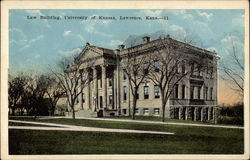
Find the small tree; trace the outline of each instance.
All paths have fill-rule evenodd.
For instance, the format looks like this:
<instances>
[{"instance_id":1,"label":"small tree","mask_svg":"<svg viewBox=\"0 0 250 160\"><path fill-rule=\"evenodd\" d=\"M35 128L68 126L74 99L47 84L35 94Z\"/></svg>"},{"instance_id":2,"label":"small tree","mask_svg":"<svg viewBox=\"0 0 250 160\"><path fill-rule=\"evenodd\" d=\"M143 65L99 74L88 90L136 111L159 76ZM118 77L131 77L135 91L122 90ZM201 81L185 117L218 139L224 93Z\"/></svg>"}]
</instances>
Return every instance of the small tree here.
<instances>
[{"instance_id":1,"label":"small tree","mask_svg":"<svg viewBox=\"0 0 250 160\"><path fill-rule=\"evenodd\" d=\"M137 94L139 86L143 83L147 76L149 67L150 65L150 54L148 54L148 52L143 53L139 52L137 48L134 48L133 50L124 55L123 56L122 64L123 72L127 75L130 89L132 94L132 119L135 119L135 113L137 105Z\"/></svg>"},{"instance_id":2,"label":"small tree","mask_svg":"<svg viewBox=\"0 0 250 160\"><path fill-rule=\"evenodd\" d=\"M61 60L58 64L58 70L56 71L52 71L55 76L57 79L61 88L62 88L65 93L67 97L68 104L72 111L72 118L75 119L75 105L77 101L77 99L82 92L82 88L84 88L90 81L90 79L89 68L93 67L93 61L89 62L82 63L77 61L74 61L73 58L69 57Z\"/></svg>"},{"instance_id":3,"label":"small tree","mask_svg":"<svg viewBox=\"0 0 250 160\"><path fill-rule=\"evenodd\" d=\"M47 86L46 95L48 96L50 105L51 105L50 111L50 115L52 115L53 117L57 103L61 96L65 94L65 92L58 81L56 77L52 75L46 75L45 80L46 80L46 84L45 85Z\"/></svg>"},{"instance_id":4,"label":"small tree","mask_svg":"<svg viewBox=\"0 0 250 160\"><path fill-rule=\"evenodd\" d=\"M227 59L222 62L222 78L227 81L230 86L231 89L238 93L243 97L244 93L244 61L243 57L244 53L240 51L236 44L236 42L232 39L230 39L229 44L230 42L230 47L226 48L226 52L228 53Z\"/></svg>"}]
</instances>

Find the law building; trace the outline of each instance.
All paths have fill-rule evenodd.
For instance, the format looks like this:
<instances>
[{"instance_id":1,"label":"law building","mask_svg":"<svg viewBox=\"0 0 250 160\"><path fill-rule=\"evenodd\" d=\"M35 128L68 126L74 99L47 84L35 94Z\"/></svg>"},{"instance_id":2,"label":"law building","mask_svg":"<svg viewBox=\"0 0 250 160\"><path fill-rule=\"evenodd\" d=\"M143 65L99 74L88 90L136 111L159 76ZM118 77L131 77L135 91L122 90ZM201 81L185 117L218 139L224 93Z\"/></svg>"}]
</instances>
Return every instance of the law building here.
<instances>
[{"instance_id":1,"label":"law building","mask_svg":"<svg viewBox=\"0 0 250 160\"><path fill-rule=\"evenodd\" d=\"M122 65L123 60L126 54L134 54L135 50L140 53L145 53L149 54L154 52L155 46L160 45L160 42L170 41L176 46L185 44L182 42L174 39L168 36L154 40L150 40L150 37L144 36L142 44L131 47L127 47L124 45L119 45L118 49L114 50L104 48L87 43L85 47L75 60L79 63L83 64L94 60L94 65L89 70L94 77L82 90L82 92L78 98L75 108L76 112L76 117L89 116L96 116L99 111L102 111L102 116L116 116L120 115L127 116L132 113L132 95L129 84L128 78ZM220 111L217 104L217 86L218 81L217 68L217 62L219 58L215 52L213 52L187 44L186 44L182 54L186 54L189 59L200 59L205 62L209 62L211 65L208 70L186 76L185 80L182 80L175 84L173 91L166 105L165 117L177 119L200 121L208 121L212 123L217 123L217 119ZM145 80L139 87L137 95L137 108L134 115L147 116L162 116L161 97L159 87L149 80ZM181 72L185 72L194 68L195 64L186 63L177 69ZM68 117L72 114L69 109Z\"/></svg>"}]
</instances>

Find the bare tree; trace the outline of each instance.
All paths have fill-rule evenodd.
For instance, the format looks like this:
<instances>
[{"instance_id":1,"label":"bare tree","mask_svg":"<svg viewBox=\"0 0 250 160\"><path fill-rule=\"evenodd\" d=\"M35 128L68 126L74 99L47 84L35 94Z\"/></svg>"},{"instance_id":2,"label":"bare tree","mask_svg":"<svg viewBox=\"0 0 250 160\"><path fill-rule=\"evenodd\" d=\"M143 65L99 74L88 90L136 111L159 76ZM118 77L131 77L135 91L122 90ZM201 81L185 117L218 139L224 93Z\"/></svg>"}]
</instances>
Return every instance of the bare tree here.
<instances>
[{"instance_id":1,"label":"bare tree","mask_svg":"<svg viewBox=\"0 0 250 160\"><path fill-rule=\"evenodd\" d=\"M91 78L94 78L89 74L89 70L93 65L93 61L82 63L72 59L73 58L64 58L58 63L58 67L57 71L52 71L55 76L57 79L60 85L64 91L67 97L68 104L72 111L72 118L75 119L75 105L77 101L78 98L82 92L82 89L89 83Z\"/></svg>"},{"instance_id":2,"label":"bare tree","mask_svg":"<svg viewBox=\"0 0 250 160\"><path fill-rule=\"evenodd\" d=\"M55 76L51 75L46 75L45 80L46 81L45 84L47 86L46 95L48 96L51 107L50 110L50 115L52 115L53 117L57 103L61 96L65 94L65 92L61 86L59 82L56 78Z\"/></svg>"},{"instance_id":3,"label":"bare tree","mask_svg":"<svg viewBox=\"0 0 250 160\"><path fill-rule=\"evenodd\" d=\"M150 54L148 54L148 52L143 53L138 51L138 48L134 47L136 48L134 48L126 54L123 55L122 66L123 70L128 78L128 79L130 90L132 94L132 119L135 119L135 113L137 105L137 95L139 86L143 83L147 76L149 67L150 65L149 60L150 62Z\"/></svg>"},{"instance_id":4,"label":"bare tree","mask_svg":"<svg viewBox=\"0 0 250 160\"><path fill-rule=\"evenodd\" d=\"M236 42L231 39L230 43L231 43L230 47L226 49L227 52L229 56L227 58L225 62L225 59L222 63L222 70L224 74L222 76L223 79L231 83L229 83L229 84L232 90L233 90L240 94L239 95L243 96L244 94L244 64L243 55L244 55L239 49L236 44Z\"/></svg>"},{"instance_id":5,"label":"bare tree","mask_svg":"<svg viewBox=\"0 0 250 160\"><path fill-rule=\"evenodd\" d=\"M176 44L176 41L170 38L166 39L159 40L159 44L155 47L155 51L151 60L151 65L149 73L147 77L155 84L155 86L159 88L161 94L162 116L162 121L165 122L165 112L166 106L174 90L174 88L180 81L184 79L188 76L193 75L199 74L208 67L203 65L209 63L204 61L207 58L200 58L196 60L195 57L190 58L188 54L189 50L187 48L188 44L179 42L181 43ZM191 68L186 67L191 65Z\"/></svg>"}]
</instances>

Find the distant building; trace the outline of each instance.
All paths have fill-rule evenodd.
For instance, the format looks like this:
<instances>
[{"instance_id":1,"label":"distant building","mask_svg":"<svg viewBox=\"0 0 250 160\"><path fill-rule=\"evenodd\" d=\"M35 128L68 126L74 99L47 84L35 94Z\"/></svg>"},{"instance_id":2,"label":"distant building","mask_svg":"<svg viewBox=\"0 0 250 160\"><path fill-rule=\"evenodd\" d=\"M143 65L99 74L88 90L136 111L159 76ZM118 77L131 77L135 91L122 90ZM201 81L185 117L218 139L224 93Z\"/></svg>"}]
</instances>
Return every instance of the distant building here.
<instances>
[{"instance_id":1,"label":"distant building","mask_svg":"<svg viewBox=\"0 0 250 160\"><path fill-rule=\"evenodd\" d=\"M125 55L136 50L142 52L153 52L155 45L159 45L158 41L170 41L175 45L182 45L185 43L175 40L168 36L167 38L150 41L150 37L144 37L144 43L133 47L127 48L123 45L120 45L118 50L113 50L91 45L88 42L85 47L76 59L79 63L84 63L95 60L95 66L89 69L89 71L95 78L89 83L87 87L83 88L82 93L78 98L76 106L76 116L87 116L96 115L95 112L102 111L104 116L123 115L129 115L132 111L132 97L127 77L122 68L123 55ZM188 49L189 57L196 58L200 55L210 61L212 65L209 70L188 76L185 80L180 81L175 87L173 94L168 102L166 109L166 117L187 120L206 121L217 122L217 118L219 113L219 109L217 106L217 62L219 58L215 53L187 44L186 44L184 49ZM160 116L162 112L161 105L161 96L158 88L151 81L147 81L139 87L136 115L153 116ZM179 68L180 72L196 67L195 64L186 64Z\"/></svg>"}]
</instances>

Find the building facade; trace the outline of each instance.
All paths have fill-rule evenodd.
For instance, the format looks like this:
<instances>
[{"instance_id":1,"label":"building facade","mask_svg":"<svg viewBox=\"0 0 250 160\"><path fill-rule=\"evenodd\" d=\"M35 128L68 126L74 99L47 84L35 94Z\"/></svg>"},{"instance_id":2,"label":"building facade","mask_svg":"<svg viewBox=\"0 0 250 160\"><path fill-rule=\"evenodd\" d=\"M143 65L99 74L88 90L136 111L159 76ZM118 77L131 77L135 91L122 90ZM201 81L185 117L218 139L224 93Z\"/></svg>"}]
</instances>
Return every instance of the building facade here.
<instances>
[{"instance_id":1,"label":"building facade","mask_svg":"<svg viewBox=\"0 0 250 160\"><path fill-rule=\"evenodd\" d=\"M208 121L217 123L217 118L219 114L219 109L217 106L217 62L219 58L215 53L178 41L168 36L168 37L150 41L150 37L143 37L144 42L143 44L127 48L123 45L119 45L119 49L112 50L88 44L87 42L86 46L75 60L79 65L93 61L94 65L87 70L93 77L87 85L87 86L81 89L81 93L75 105L76 112L76 116L95 116L99 111L103 116L130 115L132 112L132 95L129 83L128 76L125 72L123 66L123 61L125 61L127 55L134 52L144 54L150 54L157 51L155 51L157 46L161 44L158 42L171 42L171 45L176 46L183 46L181 50L178 51L174 54L181 54L190 60L195 59L201 62L211 64L206 69L186 76L174 85L173 91L166 105L165 116L169 118L199 121ZM139 86L136 98L137 98L137 107L135 113L136 115L151 116L162 116L161 97L159 87L150 80L146 79ZM177 72L184 73L197 67L194 63L186 63L177 67Z\"/></svg>"}]
</instances>

